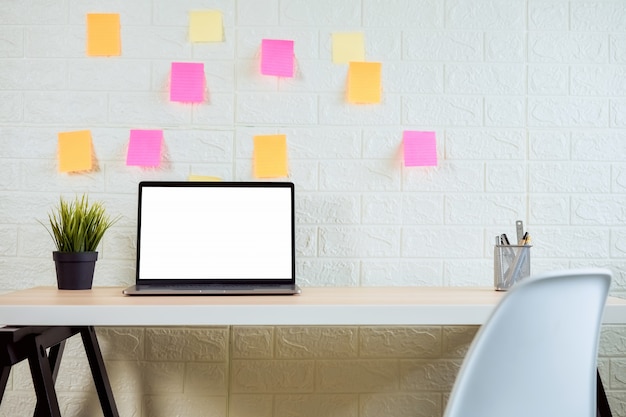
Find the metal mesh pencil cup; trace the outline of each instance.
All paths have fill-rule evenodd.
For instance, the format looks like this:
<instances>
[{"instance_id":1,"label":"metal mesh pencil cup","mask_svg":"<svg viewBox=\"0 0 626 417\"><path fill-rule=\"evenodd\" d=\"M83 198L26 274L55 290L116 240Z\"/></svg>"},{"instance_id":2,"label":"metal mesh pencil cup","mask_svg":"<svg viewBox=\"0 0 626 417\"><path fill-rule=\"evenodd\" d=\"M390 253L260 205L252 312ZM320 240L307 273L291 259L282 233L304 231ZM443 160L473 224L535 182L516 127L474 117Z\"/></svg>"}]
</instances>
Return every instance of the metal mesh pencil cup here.
<instances>
[{"instance_id":1,"label":"metal mesh pencil cup","mask_svg":"<svg viewBox=\"0 0 626 417\"><path fill-rule=\"evenodd\" d=\"M515 283L524 278L530 276L530 245L494 245L494 286L496 291L505 291L511 288Z\"/></svg>"}]
</instances>

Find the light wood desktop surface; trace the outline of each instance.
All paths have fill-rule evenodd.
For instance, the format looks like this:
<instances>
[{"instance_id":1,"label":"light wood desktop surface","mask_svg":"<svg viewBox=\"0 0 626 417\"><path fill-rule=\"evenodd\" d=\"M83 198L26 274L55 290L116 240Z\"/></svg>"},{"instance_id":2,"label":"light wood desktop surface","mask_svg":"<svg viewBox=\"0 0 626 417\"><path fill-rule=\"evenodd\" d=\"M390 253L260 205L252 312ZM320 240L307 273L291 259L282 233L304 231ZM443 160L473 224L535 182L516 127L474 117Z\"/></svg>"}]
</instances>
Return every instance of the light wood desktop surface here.
<instances>
[{"instance_id":1,"label":"light wood desktop surface","mask_svg":"<svg viewBox=\"0 0 626 417\"><path fill-rule=\"evenodd\" d=\"M484 323L493 308L506 293L487 288L447 287L343 287L303 288L302 295L290 296L126 296L122 294L123 287L96 287L91 290L59 290L54 287L37 287L0 295L0 323L8 325L79 326L189 326L212 325L479 325ZM609 296L604 317L604 324L626 324L626 300Z\"/></svg>"}]
</instances>

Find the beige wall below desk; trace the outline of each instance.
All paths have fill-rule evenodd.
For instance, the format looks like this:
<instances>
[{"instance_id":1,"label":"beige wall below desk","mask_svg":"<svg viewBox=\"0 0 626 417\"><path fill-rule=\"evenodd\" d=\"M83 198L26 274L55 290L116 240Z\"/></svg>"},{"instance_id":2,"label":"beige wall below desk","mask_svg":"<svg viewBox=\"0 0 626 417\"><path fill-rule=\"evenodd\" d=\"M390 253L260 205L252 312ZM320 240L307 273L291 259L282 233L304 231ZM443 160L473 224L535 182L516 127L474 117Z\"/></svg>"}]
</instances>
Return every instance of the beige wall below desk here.
<instances>
[{"instance_id":1,"label":"beige wall below desk","mask_svg":"<svg viewBox=\"0 0 626 417\"><path fill-rule=\"evenodd\" d=\"M187 417L381 417L436 417L441 415L461 361L478 326L403 326L387 327L371 326L329 327L233 326L229 327L178 328L98 328L98 335L120 414L125 417L170 417L176 415ZM74 337L68 343L56 386L64 417L97 417L101 413L80 339ZM599 365L614 416L626 416L626 384L620 377L626 367L626 332L621 325L603 327ZM35 402L28 366L24 362L14 368L4 400L0 406L0 416L13 417L28 415Z\"/></svg>"}]
</instances>

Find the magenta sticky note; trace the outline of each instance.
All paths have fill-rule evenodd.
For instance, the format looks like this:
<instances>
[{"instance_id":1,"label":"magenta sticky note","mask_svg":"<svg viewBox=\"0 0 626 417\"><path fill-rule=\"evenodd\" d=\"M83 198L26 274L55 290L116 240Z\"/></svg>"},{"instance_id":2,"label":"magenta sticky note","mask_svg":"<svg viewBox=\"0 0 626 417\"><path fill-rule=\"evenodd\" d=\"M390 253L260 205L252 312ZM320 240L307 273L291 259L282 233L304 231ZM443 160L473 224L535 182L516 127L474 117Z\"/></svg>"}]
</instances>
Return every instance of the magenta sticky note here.
<instances>
[{"instance_id":1,"label":"magenta sticky note","mask_svg":"<svg viewBox=\"0 0 626 417\"><path fill-rule=\"evenodd\" d=\"M283 40L263 39L261 49L261 74L266 75L270 75L290 78L294 76L294 42L291 40Z\"/></svg>"},{"instance_id":2,"label":"magenta sticky note","mask_svg":"<svg viewBox=\"0 0 626 417\"><path fill-rule=\"evenodd\" d=\"M170 93L170 100L175 102L200 103L204 101L205 80L204 67L204 63L191 63L173 62L171 66Z\"/></svg>"},{"instance_id":3,"label":"magenta sticky note","mask_svg":"<svg viewBox=\"0 0 626 417\"><path fill-rule=\"evenodd\" d=\"M437 166L436 133L431 131L403 131L403 143L404 163L406 167L417 166Z\"/></svg>"},{"instance_id":4,"label":"magenta sticky note","mask_svg":"<svg viewBox=\"0 0 626 417\"><path fill-rule=\"evenodd\" d=\"M161 154L163 139L163 130L131 130L127 156L126 165L131 166L136 166L155 167L160 165L161 161Z\"/></svg>"}]
</instances>

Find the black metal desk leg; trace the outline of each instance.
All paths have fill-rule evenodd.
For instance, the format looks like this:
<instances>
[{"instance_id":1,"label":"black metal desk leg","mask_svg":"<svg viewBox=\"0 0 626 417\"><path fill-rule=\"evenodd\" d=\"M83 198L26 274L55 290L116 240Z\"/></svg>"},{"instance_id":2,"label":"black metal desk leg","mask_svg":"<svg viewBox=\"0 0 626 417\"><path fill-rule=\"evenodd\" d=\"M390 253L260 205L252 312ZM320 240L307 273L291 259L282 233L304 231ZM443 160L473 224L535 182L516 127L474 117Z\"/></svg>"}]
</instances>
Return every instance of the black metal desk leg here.
<instances>
[{"instance_id":1,"label":"black metal desk leg","mask_svg":"<svg viewBox=\"0 0 626 417\"><path fill-rule=\"evenodd\" d=\"M61 342L56 345L51 347L47 355L48 357L48 362L50 370L52 377L52 381L53 387L56 382L57 376L59 371L61 359L65 346L66 340L62 340ZM47 411L42 410L40 402L38 400L35 411L35 416L46 416Z\"/></svg>"},{"instance_id":2,"label":"black metal desk leg","mask_svg":"<svg viewBox=\"0 0 626 417\"><path fill-rule=\"evenodd\" d=\"M94 326L80 328L81 335L96 387L99 398L102 408L105 417L119 417L112 391L99 345L97 339Z\"/></svg>"},{"instance_id":3,"label":"black metal desk leg","mask_svg":"<svg viewBox=\"0 0 626 417\"><path fill-rule=\"evenodd\" d=\"M61 417L59 406L54 386L54 382L49 360L46 351L46 347L40 342L39 337L35 337L35 343L31 345L32 352L28 355L29 366L30 366L35 391L37 399L37 404L35 410L35 417Z\"/></svg>"},{"instance_id":4,"label":"black metal desk leg","mask_svg":"<svg viewBox=\"0 0 626 417\"><path fill-rule=\"evenodd\" d=\"M52 374L53 381L57 382L56 381L57 376L59 371L61 359L64 351L66 340L63 340L58 344L50 348L48 355L49 359L49 363Z\"/></svg>"},{"instance_id":5,"label":"black metal desk leg","mask_svg":"<svg viewBox=\"0 0 626 417\"><path fill-rule=\"evenodd\" d=\"M597 375L597 417L612 417L612 414L604 388L600 375L598 370Z\"/></svg>"},{"instance_id":6,"label":"black metal desk leg","mask_svg":"<svg viewBox=\"0 0 626 417\"><path fill-rule=\"evenodd\" d=\"M2 366L2 368L0 371L0 403L1 403L6 387L8 380L10 374L11 366Z\"/></svg>"}]
</instances>

